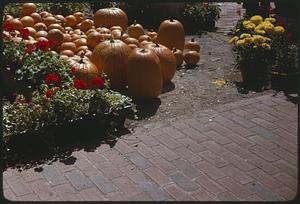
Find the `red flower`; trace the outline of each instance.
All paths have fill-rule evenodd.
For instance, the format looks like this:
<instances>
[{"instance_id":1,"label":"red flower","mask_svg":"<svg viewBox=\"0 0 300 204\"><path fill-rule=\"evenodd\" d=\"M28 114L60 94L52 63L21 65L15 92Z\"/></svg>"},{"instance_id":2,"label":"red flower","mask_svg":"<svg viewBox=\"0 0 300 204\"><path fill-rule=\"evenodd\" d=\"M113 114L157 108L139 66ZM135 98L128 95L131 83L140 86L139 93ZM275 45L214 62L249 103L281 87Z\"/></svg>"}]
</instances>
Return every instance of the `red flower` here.
<instances>
[{"instance_id":1,"label":"red flower","mask_svg":"<svg viewBox=\"0 0 300 204\"><path fill-rule=\"evenodd\" d=\"M28 30L30 29L24 28L20 31L20 36L23 37L21 38L25 40L29 38L30 31Z\"/></svg>"},{"instance_id":2,"label":"red flower","mask_svg":"<svg viewBox=\"0 0 300 204\"><path fill-rule=\"evenodd\" d=\"M101 88L105 88L104 87L105 80L101 77L98 76L96 77L92 80L92 84L98 88L103 89Z\"/></svg>"},{"instance_id":3,"label":"red flower","mask_svg":"<svg viewBox=\"0 0 300 204\"><path fill-rule=\"evenodd\" d=\"M56 41L51 39L49 40L48 41L48 46L52 48L55 47L56 43Z\"/></svg>"},{"instance_id":4,"label":"red flower","mask_svg":"<svg viewBox=\"0 0 300 204\"><path fill-rule=\"evenodd\" d=\"M82 80L76 79L73 81L73 86L77 89L86 89L87 88L87 84Z\"/></svg>"},{"instance_id":5,"label":"red flower","mask_svg":"<svg viewBox=\"0 0 300 204\"><path fill-rule=\"evenodd\" d=\"M4 25L4 30L10 32L14 30L13 25L11 22L7 21L6 21Z\"/></svg>"},{"instance_id":6,"label":"red flower","mask_svg":"<svg viewBox=\"0 0 300 204\"><path fill-rule=\"evenodd\" d=\"M72 74L75 74L76 72L76 67L72 66L70 70L71 75Z\"/></svg>"},{"instance_id":7,"label":"red flower","mask_svg":"<svg viewBox=\"0 0 300 204\"><path fill-rule=\"evenodd\" d=\"M31 54L32 52L36 50L36 46L31 44L30 46L30 44L26 46L25 49L25 53Z\"/></svg>"},{"instance_id":8,"label":"red flower","mask_svg":"<svg viewBox=\"0 0 300 204\"><path fill-rule=\"evenodd\" d=\"M40 40L42 41L38 41L36 44L36 47L39 49L43 51L47 51L48 50L49 42L50 41Z\"/></svg>"},{"instance_id":9,"label":"red flower","mask_svg":"<svg viewBox=\"0 0 300 204\"><path fill-rule=\"evenodd\" d=\"M54 91L52 89L48 89L50 90L47 90L45 94L47 98L48 97L49 98L53 95Z\"/></svg>"},{"instance_id":10,"label":"red flower","mask_svg":"<svg viewBox=\"0 0 300 204\"><path fill-rule=\"evenodd\" d=\"M59 82L60 80L59 76L55 74L48 74L46 75L44 80L46 84L50 84L55 82Z\"/></svg>"}]
</instances>

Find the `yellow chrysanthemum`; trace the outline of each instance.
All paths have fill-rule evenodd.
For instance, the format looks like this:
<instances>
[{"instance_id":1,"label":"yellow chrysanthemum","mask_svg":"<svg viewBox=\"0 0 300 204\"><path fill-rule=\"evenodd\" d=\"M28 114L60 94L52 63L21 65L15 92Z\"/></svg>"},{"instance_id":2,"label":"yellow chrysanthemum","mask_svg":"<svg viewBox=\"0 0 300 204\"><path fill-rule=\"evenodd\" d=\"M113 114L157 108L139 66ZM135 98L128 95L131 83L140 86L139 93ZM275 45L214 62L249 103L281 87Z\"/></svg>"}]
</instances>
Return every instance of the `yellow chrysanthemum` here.
<instances>
[{"instance_id":1,"label":"yellow chrysanthemum","mask_svg":"<svg viewBox=\"0 0 300 204\"><path fill-rule=\"evenodd\" d=\"M262 43L261 47L262 46L265 50L266 49L270 50L271 49L270 45L266 43Z\"/></svg>"},{"instance_id":2,"label":"yellow chrysanthemum","mask_svg":"<svg viewBox=\"0 0 300 204\"><path fill-rule=\"evenodd\" d=\"M265 24L264 28L267 33L272 33L274 30L274 25L270 23L266 23L268 24Z\"/></svg>"},{"instance_id":3,"label":"yellow chrysanthemum","mask_svg":"<svg viewBox=\"0 0 300 204\"><path fill-rule=\"evenodd\" d=\"M238 46L241 46L245 44L245 40L241 39L243 40L238 40L237 43Z\"/></svg>"},{"instance_id":4,"label":"yellow chrysanthemum","mask_svg":"<svg viewBox=\"0 0 300 204\"><path fill-rule=\"evenodd\" d=\"M257 45L254 45L253 48L256 49L257 47Z\"/></svg>"},{"instance_id":5,"label":"yellow chrysanthemum","mask_svg":"<svg viewBox=\"0 0 300 204\"><path fill-rule=\"evenodd\" d=\"M253 38L251 37L246 37L245 39L244 37L245 44L249 44L253 42Z\"/></svg>"},{"instance_id":6,"label":"yellow chrysanthemum","mask_svg":"<svg viewBox=\"0 0 300 204\"><path fill-rule=\"evenodd\" d=\"M274 22L275 24L276 20L275 18L265 18L265 21L267 21L273 24Z\"/></svg>"},{"instance_id":7,"label":"yellow chrysanthemum","mask_svg":"<svg viewBox=\"0 0 300 204\"><path fill-rule=\"evenodd\" d=\"M232 44L236 42L239 38L236 36L232 37L229 41L229 44Z\"/></svg>"},{"instance_id":8,"label":"yellow chrysanthemum","mask_svg":"<svg viewBox=\"0 0 300 204\"><path fill-rule=\"evenodd\" d=\"M255 29L256 25L254 23L250 23L244 26L247 30L251 30Z\"/></svg>"},{"instance_id":9,"label":"yellow chrysanthemum","mask_svg":"<svg viewBox=\"0 0 300 204\"><path fill-rule=\"evenodd\" d=\"M250 21L249 20L245 20L244 22L243 20L243 25L244 27L250 23Z\"/></svg>"},{"instance_id":10,"label":"yellow chrysanthemum","mask_svg":"<svg viewBox=\"0 0 300 204\"><path fill-rule=\"evenodd\" d=\"M270 42L272 40L270 38L266 37L264 39L265 42Z\"/></svg>"},{"instance_id":11,"label":"yellow chrysanthemum","mask_svg":"<svg viewBox=\"0 0 300 204\"><path fill-rule=\"evenodd\" d=\"M254 30L256 34L263 35L267 33L263 30L261 29L260 29L256 29Z\"/></svg>"},{"instance_id":12,"label":"yellow chrysanthemum","mask_svg":"<svg viewBox=\"0 0 300 204\"><path fill-rule=\"evenodd\" d=\"M250 19L250 22L256 24L254 25L259 25L262 21L263 23L263 19L262 16L258 15L254 15L256 16L252 16Z\"/></svg>"},{"instance_id":13,"label":"yellow chrysanthemum","mask_svg":"<svg viewBox=\"0 0 300 204\"><path fill-rule=\"evenodd\" d=\"M256 44L263 43L265 40L263 36L259 35L253 35L253 42Z\"/></svg>"},{"instance_id":14,"label":"yellow chrysanthemum","mask_svg":"<svg viewBox=\"0 0 300 204\"><path fill-rule=\"evenodd\" d=\"M277 26L275 27L274 28L274 32L280 34L284 32L286 30L281 26Z\"/></svg>"},{"instance_id":15,"label":"yellow chrysanthemum","mask_svg":"<svg viewBox=\"0 0 300 204\"><path fill-rule=\"evenodd\" d=\"M265 24L263 23L261 23L255 27L255 29L262 30L264 29Z\"/></svg>"},{"instance_id":16,"label":"yellow chrysanthemum","mask_svg":"<svg viewBox=\"0 0 300 204\"><path fill-rule=\"evenodd\" d=\"M242 39L247 37L251 37L251 35L247 33L244 33L240 35L241 40Z\"/></svg>"}]
</instances>

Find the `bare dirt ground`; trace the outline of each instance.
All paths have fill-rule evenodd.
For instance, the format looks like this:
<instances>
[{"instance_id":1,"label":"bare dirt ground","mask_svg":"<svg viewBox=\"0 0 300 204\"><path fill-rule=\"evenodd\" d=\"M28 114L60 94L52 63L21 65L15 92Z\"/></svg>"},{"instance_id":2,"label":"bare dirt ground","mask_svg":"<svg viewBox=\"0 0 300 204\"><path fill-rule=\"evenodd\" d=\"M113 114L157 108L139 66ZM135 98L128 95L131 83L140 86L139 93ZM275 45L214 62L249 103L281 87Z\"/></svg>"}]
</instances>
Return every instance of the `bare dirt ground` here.
<instances>
[{"instance_id":1,"label":"bare dirt ground","mask_svg":"<svg viewBox=\"0 0 300 204\"><path fill-rule=\"evenodd\" d=\"M184 115L186 116L193 115L193 113L210 108L217 105L232 102L273 92L272 90L267 90L257 93L251 91L245 94L240 92L234 82L240 82L241 80L240 72L235 67L235 60L228 42L231 37L222 33L209 32L200 36L187 36L187 40L193 37L200 42L201 48L201 58L198 64L199 66L194 69L186 69L184 66L178 69L172 81L173 83L164 87L164 92L159 96L159 100L154 100L150 102L136 101L139 112L139 120L133 121L131 120L125 121L129 127L135 127L145 123L161 121L172 118ZM216 79L225 80L226 84L223 86L219 86L213 83Z\"/></svg>"}]
</instances>

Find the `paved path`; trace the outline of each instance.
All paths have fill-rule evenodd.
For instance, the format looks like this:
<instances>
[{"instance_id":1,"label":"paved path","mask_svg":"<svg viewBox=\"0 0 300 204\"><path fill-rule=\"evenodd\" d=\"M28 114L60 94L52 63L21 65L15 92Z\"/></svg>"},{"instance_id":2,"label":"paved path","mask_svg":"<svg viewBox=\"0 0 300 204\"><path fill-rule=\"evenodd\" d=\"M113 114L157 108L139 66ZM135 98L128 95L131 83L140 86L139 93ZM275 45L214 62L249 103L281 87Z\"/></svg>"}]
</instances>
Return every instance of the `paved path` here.
<instances>
[{"instance_id":1,"label":"paved path","mask_svg":"<svg viewBox=\"0 0 300 204\"><path fill-rule=\"evenodd\" d=\"M50 165L43 165L44 170L39 173L31 169L20 172L11 168L4 172L4 196L11 200L62 200L67 201L84 200L88 201L95 200L151 200L160 201L165 200L232 201L236 200L249 201L269 201L290 200L295 197L297 188L297 106L285 100L284 96L266 95L220 106L216 108L195 113L194 117L186 118L175 118L169 121L145 125L136 129L134 133L122 136L113 148L103 144L93 152L77 151L71 154L78 159L71 166L56 162Z\"/></svg>"}]
</instances>

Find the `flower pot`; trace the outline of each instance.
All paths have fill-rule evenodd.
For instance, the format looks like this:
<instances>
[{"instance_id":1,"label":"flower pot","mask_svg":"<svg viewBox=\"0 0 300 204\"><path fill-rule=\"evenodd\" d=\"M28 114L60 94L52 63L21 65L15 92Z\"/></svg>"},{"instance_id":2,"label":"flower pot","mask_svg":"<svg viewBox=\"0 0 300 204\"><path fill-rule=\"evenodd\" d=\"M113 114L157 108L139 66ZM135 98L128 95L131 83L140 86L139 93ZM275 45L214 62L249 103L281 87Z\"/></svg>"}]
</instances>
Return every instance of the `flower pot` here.
<instances>
[{"instance_id":1,"label":"flower pot","mask_svg":"<svg viewBox=\"0 0 300 204\"><path fill-rule=\"evenodd\" d=\"M277 91L284 91L297 92L297 81L298 77L296 73L292 74L283 73L275 72L271 72L270 77L271 75L271 88Z\"/></svg>"},{"instance_id":2,"label":"flower pot","mask_svg":"<svg viewBox=\"0 0 300 204\"><path fill-rule=\"evenodd\" d=\"M254 66L244 67L241 70L241 72L243 83L244 88L255 91L262 91L264 87L265 87L269 86L270 82L270 75L268 69L264 67L255 65Z\"/></svg>"}]
</instances>

